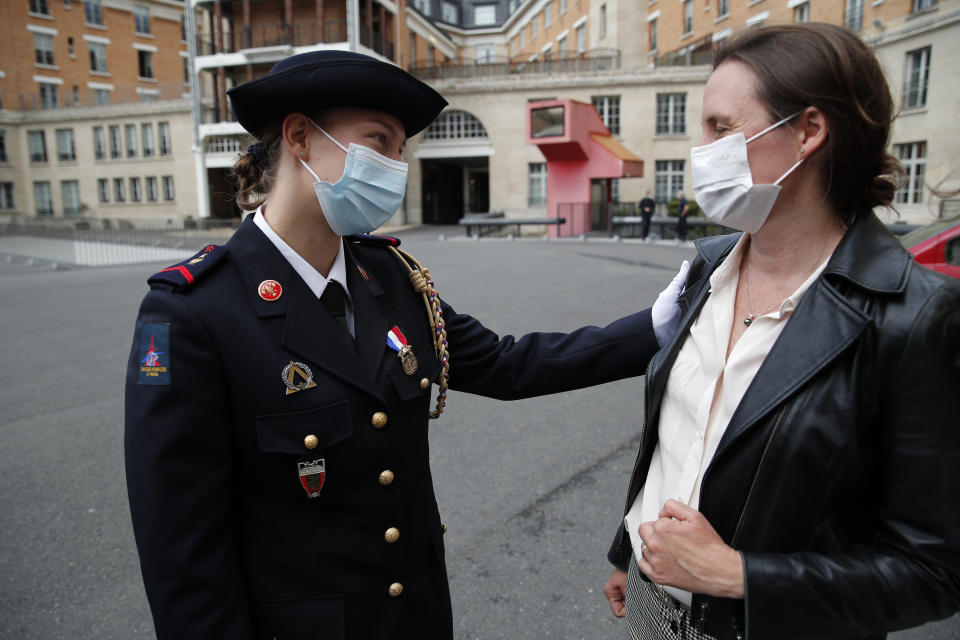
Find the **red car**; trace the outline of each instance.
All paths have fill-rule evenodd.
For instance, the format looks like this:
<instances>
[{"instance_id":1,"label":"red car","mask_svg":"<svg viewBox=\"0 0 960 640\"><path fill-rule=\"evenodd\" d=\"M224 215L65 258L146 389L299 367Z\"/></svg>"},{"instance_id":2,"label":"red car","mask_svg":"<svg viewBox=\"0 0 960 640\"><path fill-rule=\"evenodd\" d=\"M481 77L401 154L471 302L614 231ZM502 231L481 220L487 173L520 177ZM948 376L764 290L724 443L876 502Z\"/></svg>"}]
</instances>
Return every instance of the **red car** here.
<instances>
[{"instance_id":1,"label":"red car","mask_svg":"<svg viewBox=\"0 0 960 640\"><path fill-rule=\"evenodd\" d=\"M951 219L938 221L914 230L900 237L902 243L914 256L916 262L931 269L956 278L960 278L960 216Z\"/></svg>"}]
</instances>

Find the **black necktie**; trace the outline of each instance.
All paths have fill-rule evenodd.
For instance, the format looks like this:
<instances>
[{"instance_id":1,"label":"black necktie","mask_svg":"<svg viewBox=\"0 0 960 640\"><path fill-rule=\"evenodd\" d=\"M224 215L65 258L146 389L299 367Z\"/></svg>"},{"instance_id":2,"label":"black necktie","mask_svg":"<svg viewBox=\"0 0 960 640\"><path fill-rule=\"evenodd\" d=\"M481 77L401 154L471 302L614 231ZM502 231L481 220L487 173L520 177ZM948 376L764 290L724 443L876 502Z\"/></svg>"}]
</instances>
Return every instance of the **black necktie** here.
<instances>
[{"instance_id":1,"label":"black necktie","mask_svg":"<svg viewBox=\"0 0 960 640\"><path fill-rule=\"evenodd\" d=\"M320 299L323 304L337 325L346 335L353 343L353 338L348 329L345 310L345 293L341 285L335 281L328 281Z\"/></svg>"}]
</instances>

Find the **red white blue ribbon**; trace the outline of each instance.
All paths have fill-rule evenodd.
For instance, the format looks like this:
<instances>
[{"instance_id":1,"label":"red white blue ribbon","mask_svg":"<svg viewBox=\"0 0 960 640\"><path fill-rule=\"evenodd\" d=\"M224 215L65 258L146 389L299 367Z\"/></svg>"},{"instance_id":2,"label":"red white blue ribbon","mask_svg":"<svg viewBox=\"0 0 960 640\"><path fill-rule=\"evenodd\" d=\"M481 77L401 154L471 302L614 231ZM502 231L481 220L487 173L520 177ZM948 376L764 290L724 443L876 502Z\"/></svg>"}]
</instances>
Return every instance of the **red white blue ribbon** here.
<instances>
[{"instance_id":1,"label":"red white blue ribbon","mask_svg":"<svg viewBox=\"0 0 960 640\"><path fill-rule=\"evenodd\" d=\"M408 346L407 340L400 330L397 326L393 326L387 333L387 346L399 353L403 348Z\"/></svg>"}]
</instances>

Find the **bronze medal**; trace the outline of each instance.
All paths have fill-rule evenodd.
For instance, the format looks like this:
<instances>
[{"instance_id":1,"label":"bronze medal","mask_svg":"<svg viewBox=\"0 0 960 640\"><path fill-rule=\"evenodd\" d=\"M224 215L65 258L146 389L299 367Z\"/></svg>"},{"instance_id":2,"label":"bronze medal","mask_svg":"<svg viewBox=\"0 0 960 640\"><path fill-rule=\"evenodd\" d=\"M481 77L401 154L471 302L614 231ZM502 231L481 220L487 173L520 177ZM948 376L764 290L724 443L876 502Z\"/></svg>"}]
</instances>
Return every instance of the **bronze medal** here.
<instances>
[{"instance_id":1,"label":"bronze medal","mask_svg":"<svg viewBox=\"0 0 960 640\"><path fill-rule=\"evenodd\" d=\"M413 375L417 370L418 366L418 362L412 350L408 345L404 345L398 353L398 356L401 362L404 373L408 375Z\"/></svg>"}]
</instances>

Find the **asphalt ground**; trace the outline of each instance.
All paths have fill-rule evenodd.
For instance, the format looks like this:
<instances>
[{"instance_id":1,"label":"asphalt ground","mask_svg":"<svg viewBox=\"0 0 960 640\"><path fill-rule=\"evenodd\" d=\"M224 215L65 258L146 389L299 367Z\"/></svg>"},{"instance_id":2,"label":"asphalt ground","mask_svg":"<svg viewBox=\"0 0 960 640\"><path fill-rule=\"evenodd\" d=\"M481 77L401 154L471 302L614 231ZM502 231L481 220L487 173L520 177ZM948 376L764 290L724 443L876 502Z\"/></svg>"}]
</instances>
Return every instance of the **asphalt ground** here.
<instances>
[{"instance_id":1,"label":"asphalt ground","mask_svg":"<svg viewBox=\"0 0 960 640\"><path fill-rule=\"evenodd\" d=\"M0 472L0 639L134 639L154 637L129 520L122 457L122 392L125 363L138 304L146 290L145 278L163 265L58 270L20 263L0 263L0 363ZM638 439L637 424L642 405L638 378L557 396L508 403L451 392L442 418L432 424L431 455L438 500L448 531L446 541L457 639L624 638L627 630L610 613L601 589L610 571L604 555L620 516ZM401 232L405 246L429 268L442 296L461 312L472 313L501 334L543 330L570 330L585 324L603 324L651 303L683 259L693 256L692 246L620 243L465 240L457 229L422 228ZM960 616L890 637L898 639L960 639Z\"/></svg>"}]
</instances>

